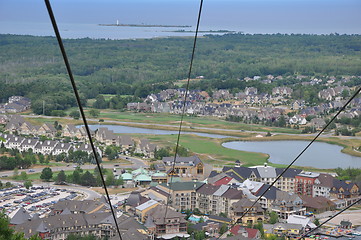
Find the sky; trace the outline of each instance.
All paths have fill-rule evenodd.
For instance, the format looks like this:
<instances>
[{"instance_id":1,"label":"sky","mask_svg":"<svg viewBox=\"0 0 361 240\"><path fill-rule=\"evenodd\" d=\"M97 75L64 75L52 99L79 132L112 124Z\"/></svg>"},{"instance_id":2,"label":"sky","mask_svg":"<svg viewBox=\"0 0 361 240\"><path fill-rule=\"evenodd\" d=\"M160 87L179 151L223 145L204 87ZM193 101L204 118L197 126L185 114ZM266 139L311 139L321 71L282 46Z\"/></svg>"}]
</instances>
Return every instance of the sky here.
<instances>
[{"instance_id":1,"label":"sky","mask_svg":"<svg viewBox=\"0 0 361 240\"><path fill-rule=\"evenodd\" d=\"M214 26L242 29L256 29L260 31L270 29L284 29L307 33L308 29L312 28L318 31L356 33L361 34L361 0L204 0L201 27ZM89 23L93 24L104 23L115 23L117 19L122 23L168 24L195 25L200 0L51 0L52 5L57 21L61 23ZM0 22L44 22L49 21L44 2L36 0L0 0Z\"/></svg>"}]
</instances>

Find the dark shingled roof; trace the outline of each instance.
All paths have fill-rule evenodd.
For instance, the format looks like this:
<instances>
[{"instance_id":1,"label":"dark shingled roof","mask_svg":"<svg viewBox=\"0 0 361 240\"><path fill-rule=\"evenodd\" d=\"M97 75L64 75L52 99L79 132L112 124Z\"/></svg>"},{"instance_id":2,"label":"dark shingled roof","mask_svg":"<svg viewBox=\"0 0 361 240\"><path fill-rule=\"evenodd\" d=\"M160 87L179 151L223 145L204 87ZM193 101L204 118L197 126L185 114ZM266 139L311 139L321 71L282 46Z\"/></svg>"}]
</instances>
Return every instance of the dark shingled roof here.
<instances>
[{"instance_id":1,"label":"dark shingled roof","mask_svg":"<svg viewBox=\"0 0 361 240\"><path fill-rule=\"evenodd\" d=\"M277 196L277 191L282 191L277 188L273 186L265 193L264 197L268 199L272 199L275 200ZM263 194L267 189L270 185L266 184L264 184L258 191L255 195L258 197L259 196Z\"/></svg>"},{"instance_id":2,"label":"dark shingled roof","mask_svg":"<svg viewBox=\"0 0 361 240\"><path fill-rule=\"evenodd\" d=\"M29 213L22 207L15 213L15 214L10 221L10 224L12 224L16 225L21 224L27 221L31 220L31 217Z\"/></svg>"},{"instance_id":3,"label":"dark shingled roof","mask_svg":"<svg viewBox=\"0 0 361 240\"><path fill-rule=\"evenodd\" d=\"M300 169L289 168L282 176L285 178L296 178L294 177L303 171ZM276 168L276 172L277 176L281 174L284 170L286 168Z\"/></svg>"},{"instance_id":4,"label":"dark shingled roof","mask_svg":"<svg viewBox=\"0 0 361 240\"><path fill-rule=\"evenodd\" d=\"M170 189L174 191L179 191L196 190L204 184L203 182L195 182L189 181L191 182L179 182L165 183L161 183L160 185L166 188Z\"/></svg>"}]
</instances>

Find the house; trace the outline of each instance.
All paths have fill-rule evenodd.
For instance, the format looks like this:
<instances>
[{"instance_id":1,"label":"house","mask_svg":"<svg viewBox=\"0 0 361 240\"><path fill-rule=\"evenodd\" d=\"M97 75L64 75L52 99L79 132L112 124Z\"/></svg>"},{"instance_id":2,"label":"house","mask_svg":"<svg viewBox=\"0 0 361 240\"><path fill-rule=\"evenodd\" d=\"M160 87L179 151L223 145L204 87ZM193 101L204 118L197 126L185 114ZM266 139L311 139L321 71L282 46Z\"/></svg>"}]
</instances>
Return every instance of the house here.
<instances>
[{"instance_id":1,"label":"house","mask_svg":"<svg viewBox=\"0 0 361 240\"><path fill-rule=\"evenodd\" d=\"M210 220L207 220L207 221L199 223L197 223L193 225L189 225L189 227L191 230L200 231L204 231L207 236L217 238L219 237L219 231L221 227L221 225L219 222L215 222Z\"/></svg>"},{"instance_id":2,"label":"house","mask_svg":"<svg viewBox=\"0 0 361 240\"><path fill-rule=\"evenodd\" d=\"M196 205L196 193L197 189L201 187L201 186L205 184L201 182L194 182L191 181L187 182L180 182L162 183L157 186L161 190L170 194L169 200L171 201L171 205L170 206L179 211L185 210L188 209L194 210L197 206Z\"/></svg>"},{"instance_id":3,"label":"house","mask_svg":"<svg viewBox=\"0 0 361 240\"><path fill-rule=\"evenodd\" d=\"M280 219L286 219L291 215L299 215L303 216L306 212L306 208L303 206L303 202L301 198L296 194L289 193L281 191L277 191L276 194L276 198L271 204L269 210L277 213Z\"/></svg>"},{"instance_id":4,"label":"house","mask_svg":"<svg viewBox=\"0 0 361 240\"><path fill-rule=\"evenodd\" d=\"M243 196L243 192L229 186L225 185L216 186L208 184L204 184L196 190L196 206L201 212L214 215L218 215L222 213L226 214L226 216L231 216L232 204L240 200Z\"/></svg>"},{"instance_id":5,"label":"house","mask_svg":"<svg viewBox=\"0 0 361 240\"><path fill-rule=\"evenodd\" d=\"M20 150L18 151L24 152L28 151L30 149L34 152L35 147L38 142L38 139L32 139L28 138L23 141L18 149Z\"/></svg>"},{"instance_id":6,"label":"house","mask_svg":"<svg viewBox=\"0 0 361 240\"><path fill-rule=\"evenodd\" d=\"M163 159L162 160L165 166L166 170L167 171L171 170L173 172L169 174L175 174L180 176L180 177L192 179L193 178L204 178L205 168L204 164L203 163L199 158L198 156L194 155L195 156L187 157L181 157L177 156L174 160L174 157L163 157ZM173 171L173 164L175 160L174 169Z\"/></svg>"},{"instance_id":7,"label":"house","mask_svg":"<svg viewBox=\"0 0 361 240\"><path fill-rule=\"evenodd\" d=\"M301 224L287 223L277 223L273 225L273 233L278 236L284 236L290 239L295 238L302 234L304 229L302 225Z\"/></svg>"},{"instance_id":8,"label":"house","mask_svg":"<svg viewBox=\"0 0 361 240\"><path fill-rule=\"evenodd\" d=\"M320 173L316 180L315 180L312 191L312 195L313 197L317 197L321 196L326 198L330 198L330 192L333 185L333 182L334 178L332 175L328 174Z\"/></svg>"},{"instance_id":9,"label":"house","mask_svg":"<svg viewBox=\"0 0 361 240\"><path fill-rule=\"evenodd\" d=\"M235 222L241 223L245 225L250 224L254 224L261 221L262 223L264 220L264 214L265 212L260 203L256 203L253 207L254 202L246 198L243 198L238 201L232 204L232 210L231 208L233 222L234 221Z\"/></svg>"},{"instance_id":10,"label":"house","mask_svg":"<svg viewBox=\"0 0 361 240\"><path fill-rule=\"evenodd\" d=\"M299 194L304 195L312 196L313 186L316 180L319 176L321 174L317 173L309 172L303 172L305 173L300 173L294 177L296 178L295 182L296 186L295 193Z\"/></svg>"},{"instance_id":11,"label":"house","mask_svg":"<svg viewBox=\"0 0 361 240\"><path fill-rule=\"evenodd\" d=\"M313 118L312 120L311 118L310 125L314 127L314 128L319 130L323 128L326 124L325 120L321 118Z\"/></svg>"},{"instance_id":12,"label":"house","mask_svg":"<svg viewBox=\"0 0 361 240\"><path fill-rule=\"evenodd\" d=\"M17 136L11 135L9 135L9 137L5 143L5 148L12 149L19 149L21 145L25 139L25 138Z\"/></svg>"},{"instance_id":13,"label":"house","mask_svg":"<svg viewBox=\"0 0 361 240\"><path fill-rule=\"evenodd\" d=\"M295 215L291 215L287 218L286 222L289 223L294 224L298 224L302 225L302 226L305 231L309 231L307 230L312 229L318 227L313 223L311 219L305 216Z\"/></svg>"},{"instance_id":14,"label":"house","mask_svg":"<svg viewBox=\"0 0 361 240\"><path fill-rule=\"evenodd\" d=\"M121 147L121 151L123 152L130 151L134 146L134 142L130 136L126 135L120 135L122 136L117 136L116 141L116 146L117 146Z\"/></svg>"},{"instance_id":15,"label":"house","mask_svg":"<svg viewBox=\"0 0 361 240\"><path fill-rule=\"evenodd\" d=\"M101 212L107 210L108 208L105 203L99 202L101 201L87 200L81 200L83 201L75 200L66 200L64 201L59 201L50 207L51 211L52 212L48 215L57 215L61 214L66 210L73 214L87 214L97 212Z\"/></svg>"},{"instance_id":16,"label":"house","mask_svg":"<svg viewBox=\"0 0 361 240\"><path fill-rule=\"evenodd\" d=\"M291 96L291 95L293 91L290 87L276 87L272 89L272 95L287 96Z\"/></svg>"},{"instance_id":17,"label":"house","mask_svg":"<svg viewBox=\"0 0 361 240\"><path fill-rule=\"evenodd\" d=\"M53 151L56 146L60 142L56 141L50 140L46 140L43 142L39 141L36 145L34 149L34 153L40 153L44 155L48 155L52 154Z\"/></svg>"},{"instance_id":18,"label":"house","mask_svg":"<svg viewBox=\"0 0 361 240\"><path fill-rule=\"evenodd\" d=\"M289 124L293 124L304 125L307 123L307 120L303 117L299 115L295 115L289 119Z\"/></svg>"},{"instance_id":19,"label":"house","mask_svg":"<svg viewBox=\"0 0 361 240\"><path fill-rule=\"evenodd\" d=\"M154 154L156 147L156 145L149 142L149 140L145 139L140 139L139 142L139 144L137 144L135 149L135 153L140 154L147 158L154 158Z\"/></svg>"},{"instance_id":20,"label":"house","mask_svg":"<svg viewBox=\"0 0 361 240\"><path fill-rule=\"evenodd\" d=\"M135 208L135 214L138 218L139 221L144 222L145 220L146 213L150 210L158 206L160 203L154 200L149 200L136 207Z\"/></svg>"},{"instance_id":21,"label":"house","mask_svg":"<svg viewBox=\"0 0 361 240\"><path fill-rule=\"evenodd\" d=\"M117 137L114 133L113 131L109 130L110 129L103 127L99 127L95 132L95 139L99 142L103 143L108 146L111 145L116 145L117 141Z\"/></svg>"},{"instance_id":22,"label":"house","mask_svg":"<svg viewBox=\"0 0 361 240\"><path fill-rule=\"evenodd\" d=\"M44 123L42 126L41 125L37 131L37 135L46 136L51 138L55 137L55 136L57 132L57 131L53 125L48 123Z\"/></svg>"},{"instance_id":23,"label":"house","mask_svg":"<svg viewBox=\"0 0 361 240\"><path fill-rule=\"evenodd\" d=\"M155 235L156 239L157 238L169 239L177 237L182 238L187 238L191 236L187 232L187 221L184 219L185 215L175 211L167 206L159 205L148 211L147 211L144 223L150 233Z\"/></svg>"},{"instance_id":24,"label":"house","mask_svg":"<svg viewBox=\"0 0 361 240\"><path fill-rule=\"evenodd\" d=\"M257 229L250 228L239 225L235 225L228 231L235 236L241 235L242 236L248 239L259 239L261 238L261 234L259 230Z\"/></svg>"},{"instance_id":25,"label":"house","mask_svg":"<svg viewBox=\"0 0 361 240\"><path fill-rule=\"evenodd\" d=\"M158 186L153 186L140 193L141 195L150 199L152 199L161 203L166 204L170 195L169 193L165 191L161 188Z\"/></svg>"},{"instance_id":26,"label":"house","mask_svg":"<svg viewBox=\"0 0 361 240\"><path fill-rule=\"evenodd\" d=\"M67 143L60 143L56 145L53 150L52 154L54 155L58 155L64 153L67 155L68 155L69 151L73 150L75 148L71 145L73 144Z\"/></svg>"},{"instance_id":27,"label":"house","mask_svg":"<svg viewBox=\"0 0 361 240\"><path fill-rule=\"evenodd\" d=\"M321 213L327 211L332 211L336 209L336 205L334 202L327 198L322 196L313 197L304 195L300 195L300 199L301 198L303 202L303 206L306 207L306 211L309 212L315 213L316 214Z\"/></svg>"},{"instance_id":28,"label":"house","mask_svg":"<svg viewBox=\"0 0 361 240\"><path fill-rule=\"evenodd\" d=\"M333 179L333 185L330 192L331 198L343 200L343 201L346 207L347 206L358 200L360 196L360 190L357 184L351 182L347 182L343 180L335 179Z\"/></svg>"}]
</instances>

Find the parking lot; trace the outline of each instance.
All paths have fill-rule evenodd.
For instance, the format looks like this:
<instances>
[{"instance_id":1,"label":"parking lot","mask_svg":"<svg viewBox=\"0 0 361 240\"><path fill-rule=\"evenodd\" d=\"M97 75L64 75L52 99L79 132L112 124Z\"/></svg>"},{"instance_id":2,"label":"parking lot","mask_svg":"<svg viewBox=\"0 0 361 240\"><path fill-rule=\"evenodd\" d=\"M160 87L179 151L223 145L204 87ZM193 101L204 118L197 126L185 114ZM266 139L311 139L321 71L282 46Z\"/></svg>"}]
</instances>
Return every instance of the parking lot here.
<instances>
[{"instance_id":1,"label":"parking lot","mask_svg":"<svg viewBox=\"0 0 361 240\"><path fill-rule=\"evenodd\" d=\"M16 186L10 188L0 189L0 210L5 209L5 213L10 217L12 217L20 207L23 207L30 212L29 213L33 214L37 213L41 217L46 216L50 211L50 207L58 201L69 200L77 198L80 194L71 190L40 186L34 186L29 189L27 189L22 186Z\"/></svg>"}]
</instances>

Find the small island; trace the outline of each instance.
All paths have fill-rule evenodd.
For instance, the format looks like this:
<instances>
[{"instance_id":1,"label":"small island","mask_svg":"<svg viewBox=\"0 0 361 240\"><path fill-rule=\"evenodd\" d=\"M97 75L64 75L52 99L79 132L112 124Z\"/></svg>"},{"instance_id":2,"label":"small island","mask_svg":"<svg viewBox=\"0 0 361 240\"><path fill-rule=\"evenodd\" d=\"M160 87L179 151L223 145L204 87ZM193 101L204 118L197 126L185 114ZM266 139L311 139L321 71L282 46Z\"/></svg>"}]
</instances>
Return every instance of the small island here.
<instances>
[{"instance_id":1,"label":"small island","mask_svg":"<svg viewBox=\"0 0 361 240\"><path fill-rule=\"evenodd\" d=\"M107 26L124 27L156 27L173 28L188 28L192 26L188 25L166 25L148 24L123 24L117 23L115 24L99 24L99 26Z\"/></svg>"}]
</instances>

